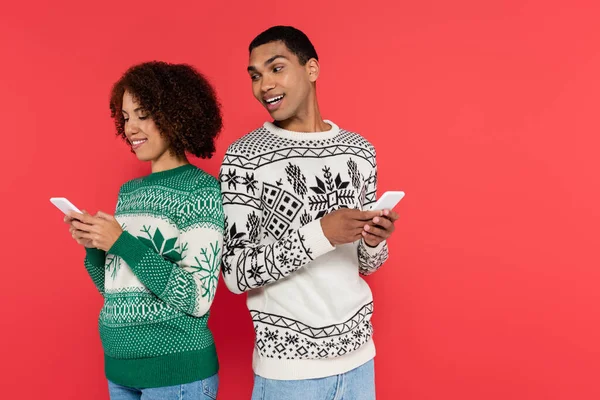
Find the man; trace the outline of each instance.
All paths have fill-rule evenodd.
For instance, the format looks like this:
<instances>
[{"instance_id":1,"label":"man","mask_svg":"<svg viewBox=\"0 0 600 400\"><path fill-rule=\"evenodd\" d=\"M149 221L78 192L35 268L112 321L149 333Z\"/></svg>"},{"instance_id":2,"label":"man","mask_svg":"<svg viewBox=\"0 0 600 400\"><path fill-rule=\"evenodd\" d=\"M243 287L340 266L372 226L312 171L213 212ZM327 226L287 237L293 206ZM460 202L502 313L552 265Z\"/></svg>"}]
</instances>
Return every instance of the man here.
<instances>
[{"instance_id":1,"label":"man","mask_svg":"<svg viewBox=\"0 0 600 400\"><path fill-rule=\"evenodd\" d=\"M253 399L342 399L375 399L373 359L375 355L370 319L373 309L371 289L360 276L374 273L388 258L387 239L393 231L398 215L391 210L365 211L375 202L377 174L375 151L372 145L358 134L343 130L334 123L321 118L316 93L319 65L317 53L306 35L293 27L275 26L258 35L251 43L248 70L255 98L267 109L273 120L233 143L226 153L220 173L225 219L223 271L227 288L236 293L248 292L247 304L253 320L256 335L253 362L255 377Z\"/></svg>"}]
</instances>

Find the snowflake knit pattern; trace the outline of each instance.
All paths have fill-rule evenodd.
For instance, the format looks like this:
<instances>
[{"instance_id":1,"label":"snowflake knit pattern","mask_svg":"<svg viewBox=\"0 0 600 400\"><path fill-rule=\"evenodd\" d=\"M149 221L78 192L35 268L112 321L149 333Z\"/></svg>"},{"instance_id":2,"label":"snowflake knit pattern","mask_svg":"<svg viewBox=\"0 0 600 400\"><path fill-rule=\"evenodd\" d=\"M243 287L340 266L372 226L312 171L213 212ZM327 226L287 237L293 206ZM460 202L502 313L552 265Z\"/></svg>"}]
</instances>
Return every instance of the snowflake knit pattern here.
<instances>
[{"instance_id":1,"label":"snowflake knit pattern","mask_svg":"<svg viewBox=\"0 0 600 400\"><path fill-rule=\"evenodd\" d=\"M354 243L333 247L323 233L320 222L321 217L341 208L369 209L376 199L377 170L375 148L359 134L341 129L330 121L325 121L332 127L328 132L301 133L284 130L269 122L230 145L225 155L220 174L225 214L225 237L223 261L223 274L228 288L236 293L248 292L247 304L253 321L256 335L253 363L255 373L269 379L313 379L343 373L359 366L373 358L375 354L370 320L373 310L372 293L360 275L368 275L379 269L388 258L388 248L385 241L376 247L369 247L361 240Z\"/></svg>"},{"instance_id":2,"label":"snowflake knit pattern","mask_svg":"<svg viewBox=\"0 0 600 400\"><path fill-rule=\"evenodd\" d=\"M132 387L160 387L188 383L209 377L218 372L218 361L212 335L207 326L210 307L215 297L222 254L223 226L223 211L219 183L215 178L190 164L127 182L120 190L115 216L125 231L107 253L96 249L88 249L84 264L96 286L105 299L99 319L99 328L105 355L105 369L107 378L115 383Z\"/></svg>"}]
</instances>

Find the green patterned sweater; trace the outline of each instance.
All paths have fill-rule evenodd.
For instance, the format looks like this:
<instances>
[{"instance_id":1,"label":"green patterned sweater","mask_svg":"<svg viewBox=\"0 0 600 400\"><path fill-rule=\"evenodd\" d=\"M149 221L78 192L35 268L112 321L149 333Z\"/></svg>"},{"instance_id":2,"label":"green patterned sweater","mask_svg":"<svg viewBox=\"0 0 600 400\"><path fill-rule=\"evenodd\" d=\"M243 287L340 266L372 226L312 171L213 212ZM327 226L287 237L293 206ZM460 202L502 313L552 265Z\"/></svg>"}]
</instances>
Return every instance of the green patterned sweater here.
<instances>
[{"instance_id":1,"label":"green patterned sweater","mask_svg":"<svg viewBox=\"0 0 600 400\"><path fill-rule=\"evenodd\" d=\"M224 218L219 184L216 179L194 166L187 165L127 182L120 190L115 217L125 230L108 252L88 248L84 264L96 286L105 299L99 319L99 329L105 355L105 376L114 383L132 387L161 387L187 383L213 376L218 370L218 362L212 335L207 326L209 311L217 287L221 257Z\"/></svg>"}]
</instances>

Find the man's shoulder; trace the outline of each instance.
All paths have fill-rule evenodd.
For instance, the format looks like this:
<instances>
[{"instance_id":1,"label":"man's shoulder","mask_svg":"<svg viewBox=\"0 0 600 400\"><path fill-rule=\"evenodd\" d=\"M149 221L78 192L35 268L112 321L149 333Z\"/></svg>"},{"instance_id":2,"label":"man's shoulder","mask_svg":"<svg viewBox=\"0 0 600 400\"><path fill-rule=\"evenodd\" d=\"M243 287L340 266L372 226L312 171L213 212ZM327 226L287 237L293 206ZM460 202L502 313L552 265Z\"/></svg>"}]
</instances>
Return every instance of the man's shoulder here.
<instances>
[{"instance_id":1,"label":"man's shoulder","mask_svg":"<svg viewBox=\"0 0 600 400\"><path fill-rule=\"evenodd\" d=\"M344 144L362 148L363 149L375 156L376 153L374 145L362 135L354 131L347 130L341 127L339 128L340 134L339 132L338 138L339 142Z\"/></svg>"},{"instance_id":2,"label":"man's shoulder","mask_svg":"<svg viewBox=\"0 0 600 400\"><path fill-rule=\"evenodd\" d=\"M240 157L250 159L267 152L267 153L281 151L291 148L295 143L284 138L280 138L272 133L263 125L248 133L236 140L228 147L226 156ZM339 147L346 148L348 146L361 149L371 156L375 157L376 153L374 145L363 136L357 132L344 129L340 127L337 135L324 140L308 141L310 147L318 147L335 148ZM308 144L302 141L297 143L298 147L306 148Z\"/></svg>"}]
</instances>

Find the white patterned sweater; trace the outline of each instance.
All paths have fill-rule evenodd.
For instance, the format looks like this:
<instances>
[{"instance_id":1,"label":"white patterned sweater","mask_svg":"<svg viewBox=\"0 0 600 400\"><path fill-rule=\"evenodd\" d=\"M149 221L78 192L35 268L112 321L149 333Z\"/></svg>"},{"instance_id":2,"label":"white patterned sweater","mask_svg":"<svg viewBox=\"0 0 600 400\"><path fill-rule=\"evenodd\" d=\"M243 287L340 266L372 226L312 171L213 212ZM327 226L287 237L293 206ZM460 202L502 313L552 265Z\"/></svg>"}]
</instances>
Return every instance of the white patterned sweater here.
<instances>
[{"instance_id":1,"label":"white patterned sweater","mask_svg":"<svg viewBox=\"0 0 600 400\"><path fill-rule=\"evenodd\" d=\"M360 135L341 129L330 121L325 121L333 127L327 132L301 133L283 130L268 122L262 127L246 135L232 144L225 155L220 174L225 220L225 231L223 257L223 274L228 288L235 293L249 292L247 301L256 333L253 361L254 373L265 378L290 380L318 378L348 372L375 357L371 320L373 310L372 292L362 277L376 271L388 258L387 242L374 248L366 246L363 241L333 247L322 232L320 217L340 208L368 209L376 200L377 167L374 147Z\"/></svg>"}]
</instances>

